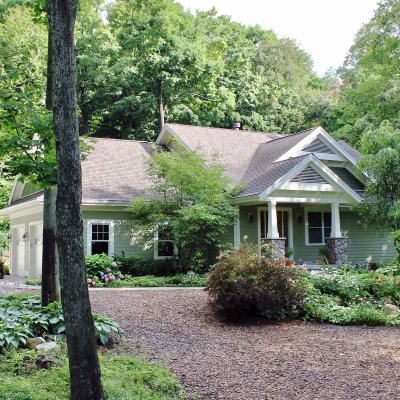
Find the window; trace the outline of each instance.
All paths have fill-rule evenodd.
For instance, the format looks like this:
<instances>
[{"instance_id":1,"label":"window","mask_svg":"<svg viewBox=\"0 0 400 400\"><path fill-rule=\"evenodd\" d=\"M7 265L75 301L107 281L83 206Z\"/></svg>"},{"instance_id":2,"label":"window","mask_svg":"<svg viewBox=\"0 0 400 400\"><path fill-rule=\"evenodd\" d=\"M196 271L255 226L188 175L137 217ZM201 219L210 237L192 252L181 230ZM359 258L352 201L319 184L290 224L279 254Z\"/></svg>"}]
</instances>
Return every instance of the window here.
<instances>
[{"instance_id":1,"label":"window","mask_svg":"<svg viewBox=\"0 0 400 400\"><path fill-rule=\"evenodd\" d=\"M157 239L155 249L155 258L159 258L159 259L171 257L174 255L174 245L173 241L170 227L166 224L162 225L159 225L157 235Z\"/></svg>"},{"instance_id":2,"label":"window","mask_svg":"<svg viewBox=\"0 0 400 400\"><path fill-rule=\"evenodd\" d=\"M308 212L307 217L308 223L306 227L307 231L306 233L307 243L305 244L325 244L325 239L331 236L331 212Z\"/></svg>"},{"instance_id":3,"label":"window","mask_svg":"<svg viewBox=\"0 0 400 400\"><path fill-rule=\"evenodd\" d=\"M88 224L87 238L88 244L87 249L87 253L92 255L104 253L110 255L114 254L113 241L113 223L110 221L89 221Z\"/></svg>"}]
</instances>

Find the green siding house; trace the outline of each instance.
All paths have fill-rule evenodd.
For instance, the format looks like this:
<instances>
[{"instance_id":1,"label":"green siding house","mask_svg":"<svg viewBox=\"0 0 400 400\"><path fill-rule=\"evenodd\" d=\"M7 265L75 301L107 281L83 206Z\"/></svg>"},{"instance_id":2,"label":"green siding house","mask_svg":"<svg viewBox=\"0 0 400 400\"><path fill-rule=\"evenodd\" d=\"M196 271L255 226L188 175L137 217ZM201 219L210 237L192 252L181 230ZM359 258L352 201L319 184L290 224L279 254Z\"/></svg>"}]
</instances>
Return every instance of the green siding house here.
<instances>
[{"instance_id":1,"label":"green siding house","mask_svg":"<svg viewBox=\"0 0 400 400\"><path fill-rule=\"evenodd\" d=\"M395 250L388 233L374 226L365 227L359 216L351 210L354 205L363 201L364 177L356 173L354 167L360 156L358 152L342 141L336 141L319 126L293 135L285 135L246 131L238 129L224 129L173 124L165 124L155 143L141 141L108 139L93 139L93 149L82 163L83 187L82 209L84 221L84 237L86 253L93 254L103 252L110 254L138 255L144 257L164 258L170 256L173 247L167 237L159 236L155 248L144 250L131 242L133 236L129 206L134 198L151 195L151 182L147 173L146 158L151 157L154 146L171 147L173 138L188 150L198 150L211 157L217 155L233 185L240 184L243 190L232 202L239 207L239 219L223 236L223 240L237 246L244 235L253 243L270 243L277 256L283 256L286 247L294 247L294 259L311 264L320 257L319 250L325 244L329 250L328 260L331 264L378 262L394 258ZM20 276L41 276L43 194L30 185L16 181L7 207L0 211L0 216L10 218L11 273Z\"/></svg>"}]
</instances>

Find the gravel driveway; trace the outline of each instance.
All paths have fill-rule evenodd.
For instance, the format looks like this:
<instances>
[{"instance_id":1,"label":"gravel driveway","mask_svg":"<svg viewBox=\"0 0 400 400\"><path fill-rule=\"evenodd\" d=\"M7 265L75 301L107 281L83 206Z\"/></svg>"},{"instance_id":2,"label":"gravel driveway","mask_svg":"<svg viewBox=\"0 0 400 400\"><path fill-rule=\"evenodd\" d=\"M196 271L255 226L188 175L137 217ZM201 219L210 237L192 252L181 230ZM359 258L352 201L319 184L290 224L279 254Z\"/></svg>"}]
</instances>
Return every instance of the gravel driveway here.
<instances>
[{"instance_id":1,"label":"gravel driveway","mask_svg":"<svg viewBox=\"0 0 400 400\"><path fill-rule=\"evenodd\" d=\"M268 324L257 322L244 325L223 324L214 319L207 307L207 294L201 290L182 290L112 291L91 291L91 300L94 311L115 318L126 332L126 339L123 343L124 350L132 354L144 353L150 359L156 358L166 363L178 376L192 399L272 400L279 399L319 400L346 399L400 399L400 332L398 328L376 327L341 327L323 324L296 322Z\"/></svg>"}]
</instances>

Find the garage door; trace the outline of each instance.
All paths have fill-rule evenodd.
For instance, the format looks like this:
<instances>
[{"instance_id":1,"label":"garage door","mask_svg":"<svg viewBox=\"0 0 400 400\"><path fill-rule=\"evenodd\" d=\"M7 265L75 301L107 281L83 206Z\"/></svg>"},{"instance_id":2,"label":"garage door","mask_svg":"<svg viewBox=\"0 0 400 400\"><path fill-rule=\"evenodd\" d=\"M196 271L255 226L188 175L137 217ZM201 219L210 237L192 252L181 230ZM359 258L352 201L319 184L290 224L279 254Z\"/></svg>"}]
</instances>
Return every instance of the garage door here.
<instances>
[{"instance_id":1,"label":"garage door","mask_svg":"<svg viewBox=\"0 0 400 400\"><path fill-rule=\"evenodd\" d=\"M42 230L43 232L42 224L36 224L30 226L29 242L30 250L30 266L29 273L31 277L41 277L42 261Z\"/></svg>"}]
</instances>

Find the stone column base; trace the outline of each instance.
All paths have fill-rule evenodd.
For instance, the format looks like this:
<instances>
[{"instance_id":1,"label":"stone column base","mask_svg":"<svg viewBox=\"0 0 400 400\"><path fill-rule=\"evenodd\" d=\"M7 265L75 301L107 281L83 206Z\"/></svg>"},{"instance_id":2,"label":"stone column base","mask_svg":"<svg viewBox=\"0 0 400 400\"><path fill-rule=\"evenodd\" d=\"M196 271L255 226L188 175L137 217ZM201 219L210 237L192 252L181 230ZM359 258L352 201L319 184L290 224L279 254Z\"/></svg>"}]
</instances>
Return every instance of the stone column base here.
<instances>
[{"instance_id":1,"label":"stone column base","mask_svg":"<svg viewBox=\"0 0 400 400\"><path fill-rule=\"evenodd\" d=\"M274 239L263 239L261 244L265 244L270 245L271 249L271 253L270 256L274 259L281 259L285 257L285 245L286 239L284 238L278 238Z\"/></svg>"},{"instance_id":2,"label":"stone column base","mask_svg":"<svg viewBox=\"0 0 400 400\"><path fill-rule=\"evenodd\" d=\"M340 238L328 238L325 240L326 244L329 249L328 261L330 264L341 265L345 264L347 262L348 250L348 237L342 237Z\"/></svg>"}]
</instances>

